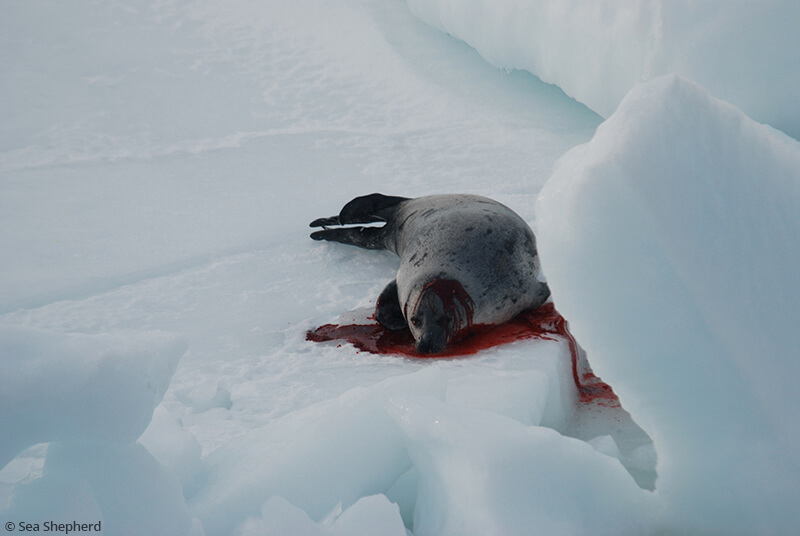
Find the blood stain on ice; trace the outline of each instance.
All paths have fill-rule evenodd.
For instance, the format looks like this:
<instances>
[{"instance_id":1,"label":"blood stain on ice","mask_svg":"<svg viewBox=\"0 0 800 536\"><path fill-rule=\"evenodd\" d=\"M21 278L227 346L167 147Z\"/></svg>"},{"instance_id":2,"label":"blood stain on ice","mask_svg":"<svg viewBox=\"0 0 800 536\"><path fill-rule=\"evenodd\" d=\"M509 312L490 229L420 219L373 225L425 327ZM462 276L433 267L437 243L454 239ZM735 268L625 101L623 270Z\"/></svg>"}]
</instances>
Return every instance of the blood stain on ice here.
<instances>
[{"instance_id":1,"label":"blood stain on ice","mask_svg":"<svg viewBox=\"0 0 800 536\"><path fill-rule=\"evenodd\" d=\"M525 311L510 321L499 325L473 325L456 340L451 342L443 352L435 355L423 355L416 351L413 338L409 330L391 331L376 323L364 324L326 324L308 331L305 339L313 342L346 341L360 350L376 354L393 354L425 359L446 358L471 355L486 349L512 342L530 339L553 340L564 339L569 347L572 364L572 374L582 404L607 407L620 407L619 399L611 387L592 372L574 337L569 330L567 322L550 301L535 310Z\"/></svg>"}]
</instances>

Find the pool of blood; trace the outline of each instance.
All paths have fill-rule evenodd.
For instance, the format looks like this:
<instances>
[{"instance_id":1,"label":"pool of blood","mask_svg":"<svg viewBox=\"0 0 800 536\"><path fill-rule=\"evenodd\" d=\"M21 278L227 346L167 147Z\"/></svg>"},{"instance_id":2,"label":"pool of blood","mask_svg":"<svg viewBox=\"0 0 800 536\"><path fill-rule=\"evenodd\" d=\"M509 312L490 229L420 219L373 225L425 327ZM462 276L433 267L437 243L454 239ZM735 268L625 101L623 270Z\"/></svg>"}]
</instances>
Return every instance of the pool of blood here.
<instances>
[{"instance_id":1,"label":"pool of blood","mask_svg":"<svg viewBox=\"0 0 800 536\"><path fill-rule=\"evenodd\" d=\"M474 325L460 333L457 339L450 342L443 352L433 355L419 354L415 348L413 338L409 330L389 331L377 323L363 324L326 324L308 331L305 339L313 342L346 341L360 350L376 354L403 355L416 358L450 358L475 354L482 350L512 342L530 339L555 340L562 339L566 341L570 350L572 373L581 403L610 407L620 407L619 399L612 388L593 373L563 317L550 301L535 310L526 311L506 323L498 325Z\"/></svg>"}]
</instances>

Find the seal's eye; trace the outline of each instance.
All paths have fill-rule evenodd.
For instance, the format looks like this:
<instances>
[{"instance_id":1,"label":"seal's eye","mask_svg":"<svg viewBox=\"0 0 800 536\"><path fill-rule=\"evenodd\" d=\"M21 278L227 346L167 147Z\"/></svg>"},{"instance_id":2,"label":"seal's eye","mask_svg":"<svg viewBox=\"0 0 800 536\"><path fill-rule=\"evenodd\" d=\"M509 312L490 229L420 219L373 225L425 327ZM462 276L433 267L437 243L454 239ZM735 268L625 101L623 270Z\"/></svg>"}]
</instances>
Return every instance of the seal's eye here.
<instances>
[{"instance_id":1,"label":"seal's eye","mask_svg":"<svg viewBox=\"0 0 800 536\"><path fill-rule=\"evenodd\" d=\"M422 324L421 320L417 317L412 317L411 321L414 326L416 327L420 327Z\"/></svg>"}]
</instances>

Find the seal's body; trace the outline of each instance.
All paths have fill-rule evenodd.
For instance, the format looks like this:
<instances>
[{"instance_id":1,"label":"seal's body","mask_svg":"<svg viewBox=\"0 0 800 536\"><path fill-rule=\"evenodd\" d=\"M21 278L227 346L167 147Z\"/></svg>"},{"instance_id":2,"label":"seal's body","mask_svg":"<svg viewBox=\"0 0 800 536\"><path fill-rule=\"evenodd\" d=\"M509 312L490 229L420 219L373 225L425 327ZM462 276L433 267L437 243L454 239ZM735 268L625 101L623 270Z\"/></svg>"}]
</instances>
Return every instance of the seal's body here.
<instances>
[{"instance_id":1,"label":"seal's body","mask_svg":"<svg viewBox=\"0 0 800 536\"><path fill-rule=\"evenodd\" d=\"M452 340L472 326L504 323L524 310L540 307L550 295L547 285L537 280L539 261L533 232L524 220L506 206L487 198L473 195L439 195L411 199L373 194L354 199L343 208L339 216L315 220L310 226L326 228L311 235L315 240L330 240L371 249L387 249L396 253L401 260L397 276L381 293L376 308L376 320L388 329L411 329L419 353L439 353ZM347 227L328 229L328 226L377 222L386 221L383 227Z\"/></svg>"}]
</instances>

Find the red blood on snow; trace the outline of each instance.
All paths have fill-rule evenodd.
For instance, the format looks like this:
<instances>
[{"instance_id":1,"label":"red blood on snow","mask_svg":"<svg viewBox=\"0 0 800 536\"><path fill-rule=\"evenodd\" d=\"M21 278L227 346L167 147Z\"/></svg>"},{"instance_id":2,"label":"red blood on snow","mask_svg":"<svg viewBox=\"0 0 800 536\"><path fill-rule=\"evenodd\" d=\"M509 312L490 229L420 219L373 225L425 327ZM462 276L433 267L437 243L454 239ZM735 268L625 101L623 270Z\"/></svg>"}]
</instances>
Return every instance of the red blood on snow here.
<instances>
[{"instance_id":1,"label":"red blood on snow","mask_svg":"<svg viewBox=\"0 0 800 536\"><path fill-rule=\"evenodd\" d=\"M550 301L535 310L525 311L508 322L498 325L472 325L467 329L461 331L457 339L450 342L443 352L434 355L420 354L416 351L413 338L409 330L390 331L377 324L327 324L308 331L305 339L315 342L345 340L360 350L377 354L398 354L416 358L449 358L475 354L482 350L512 342L529 339L556 340L560 337L566 341L570 350L573 378L578 389L580 401L585 404L595 404L608 407L618 407L620 403L612 388L593 373L584 359L580 358L578 344L570 332L566 321Z\"/></svg>"},{"instance_id":2,"label":"red blood on snow","mask_svg":"<svg viewBox=\"0 0 800 536\"><path fill-rule=\"evenodd\" d=\"M411 309L412 312L417 311L421 298L432 293L438 297L442 304L443 309L450 312L453 319L452 330L458 333L468 329L467 333L471 332L473 327L474 302L458 280L435 278L424 286L422 291L417 295L417 301ZM405 317L409 319L408 303L406 303L403 312ZM450 334L448 330L448 339Z\"/></svg>"}]
</instances>

